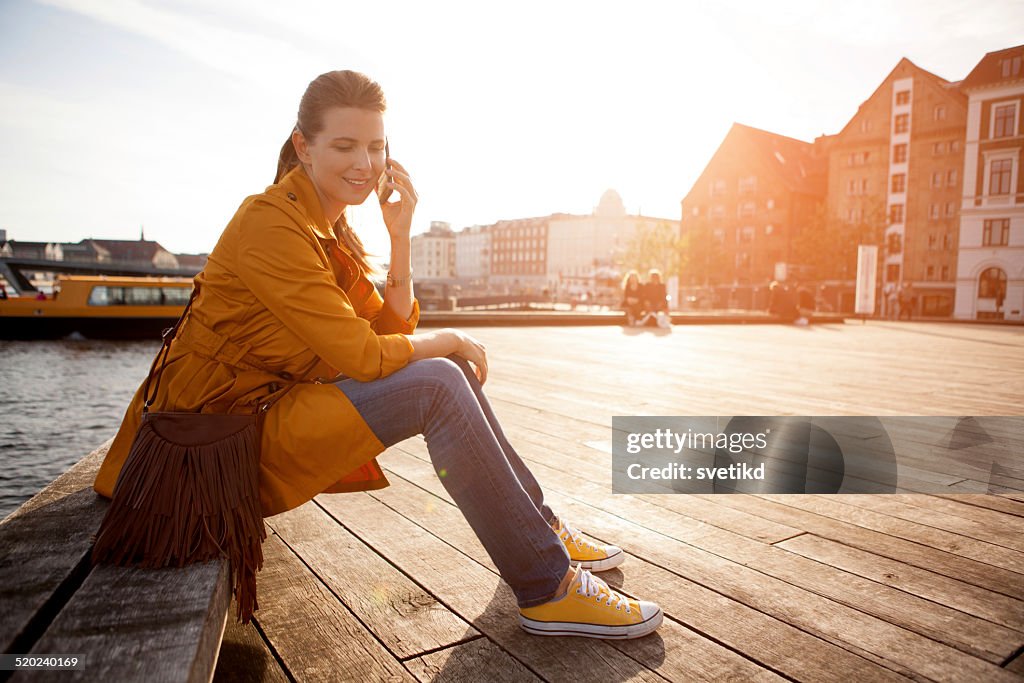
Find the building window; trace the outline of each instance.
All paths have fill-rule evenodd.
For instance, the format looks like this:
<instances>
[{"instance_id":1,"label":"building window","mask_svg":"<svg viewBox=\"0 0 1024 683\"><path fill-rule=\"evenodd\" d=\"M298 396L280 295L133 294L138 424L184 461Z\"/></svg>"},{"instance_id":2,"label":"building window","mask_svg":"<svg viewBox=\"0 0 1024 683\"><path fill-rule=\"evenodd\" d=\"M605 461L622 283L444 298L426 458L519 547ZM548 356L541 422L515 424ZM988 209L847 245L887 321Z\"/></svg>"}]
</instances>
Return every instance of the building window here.
<instances>
[{"instance_id":1,"label":"building window","mask_svg":"<svg viewBox=\"0 0 1024 683\"><path fill-rule=\"evenodd\" d=\"M950 142L950 151L951 153L955 153L959 151L960 145L959 141L958 140L954 140Z\"/></svg>"},{"instance_id":2,"label":"building window","mask_svg":"<svg viewBox=\"0 0 1024 683\"><path fill-rule=\"evenodd\" d=\"M937 156L942 155L946 153L946 142L935 142L932 146L932 155Z\"/></svg>"},{"instance_id":3,"label":"building window","mask_svg":"<svg viewBox=\"0 0 1024 683\"><path fill-rule=\"evenodd\" d=\"M725 233L724 229L720 228L713 229L713 237L714 241L720 244L723 244L725 240Z\"/></svg>"},{"instance_id":4,"label":"building window","mask_svg":"<svg viewBox=\"0 0 1024 683\"><path fill-rule=\"evenodd\" d=\"M1011 185L1011 176L1013 164L1012 159L999 159L991 161L990 172L989 195L1005 195L1010 193Z\"/></svg>"},{"instance_id":5,"label":"building window","mask_svg":"<svg viewBox=\"0 0 1024 683\"><path fill-rule=\"evenodd\" d=\"M860 132L864 133L868 132L872 130L872 124L871 120L865 118L861 120L860 125Z\"/></svg>"},{"instance_id":6,"label":"building window","mask_svg":"<svg viewBox=\"0 0 1024 683\"><path fill-rule=\"evenodd\" d=\"M849 179L847 187L847 195L851 196L857 194L857 181L854 179Z\"/></svg>"},{"instance_id":7,"label":"building window","mask_svg":"<svg viewBox=\"0 0 1024 683\"><path fill-rule=\"evenodd\" d=\"M944 264L941 268L941 278L944 282L949 280L949 266Z\"/></svg>"},{"instance_id":8,"label":"building window","mask_svg":"<svg viewBox=\"0 0 1024 683\"><path fill-rule=\"evenodd\" d=\"M744 227L742 228L738 228L736 232L736 238L738 243L752 243L755 235L755 227Z\"/></svg>"},{"instance_id":9,"label":"building window","mask_svg":"<svg viewBox=\"0 0 1024 683\"><path fill-rule=\"evenodd\" d=\"M902 223L904 218L904 204L892 204L890 207L890 223Z\"/></svg>"},{"instance_id":10,"label":"building window","mask_svg":"<svg viewBox=\"0 0 1024 683\"><path fill-rule=\"evenodd\" d=\"M775 208L775 203L773 198L769 198L766 202L766 209L771 210Z\"/></svg>"},{"instance_id":11,"label":"building window","mask_svg":"<svg viewBox=\"0 0 1024 683\"><path fill-rule=\"evenodd\" d=\"M861 221L862 212L859 207L852 207L847 210L847 221L850 223L857 223Z\"/></svg>"},{"instance_id":12,"label":"building window","mask_svg":"<svg viewBox=\"0 0 1024 683\"><path fill-rule=\"evenodd\" d=\"M886 282L898 282L900 278L900 264L887 264L886 269Z\"/></svg>"},{"instance_id":13,"label":"building window","mask_svg":"<svg viewBox=\"0 0 1024 683\"><path fill-rule=\"evenodd\" d=\"M948 232L943 235L943 249L948 250L952 249L953 241L953 234Z\"/></svg>"},{"instance_id":14,"label":"building window","mask_svg":"<svg viewBox=\"0 0 1024 683\"><path fill-rule=\"evenodd\" d=\"M941 188L943 185L943 173L940 171L936 171L932 173L931 182L931 188Z\"/></svg>"},{"instance_id":15,"label":"building window","mask_svg":"<svg viewBox=\"0 0 1024 683\"><path fill-rule=\"evenodd\" d=\"M951 188L956 186L958 174L956 169L951 169L947 171L946 177L946 181L947 187L951 187Z\"/></svg>"},{"instance_id":16,"label":"building window","mask_svg":"<svg viewBox=\"0 0 1024 683\"><path fill-rule=\"evenodd\" d=\"M900 114L895 117L894 126L894 133L897 134L905 133L909 131L909 114Z\"/></svg>"},{"instance_id":17,"label":"building window","mask_svg":"<svg viewBox=\"0 0 1024 683\"><path fill-rule=\"evenodd\" d=\"M938 219L940 216L940 208L938 204L929 204L929 219Z\"/></svg>"},{"instance_id":18,"label":"building window","mask_svg":"<svg viewBox=\"0 0 1024 683\"><path fill-rule=\"evenodd\" d=\"M907 144L898 144L893 147L893 163L905 163L907 160Z\"/></svg>"},{"instance_id":19,"label":"building window","mask_svg":"<svg viewBox=\"0 0 1024 683\"><path fill-rule=\"evenodd\" d=\"M888 233L886 246L888 254L898 254L901 252L902 240L901 235L896 232Z\"/></svg>"},{"instance_id":20,"label":"building window","mask_svg":"<svg viewBox=\"0 0 1024 683\"><path fill-rule=\"evenodd\" d=\"M896 105L906 105L910 103L910 90L904 90L896 92Z\"/></svg>"},{"instance_id":21,"label":"building window","mask_svg":"<svg viewBox=\"0 0 1024 683\"><path fill-rule=\"evenodd\" d=\"M955 202L946 202L946 216L951 217L955 216L956 210L956 206Z\"/></svg>"},{"instance_id":22,"label":"building window","mask_svg":"<svg viewBox=\"0 0 1024 683\"><path fill-rule=\"evenodd\" d=\"M713 205L711 208L710 217L713 219L719 219L723 218L725 214L725 210L723 205Z\"/></svg>"},{"instance_id":23,"label":"building window","mask_svg":"<svg viewBox=\"0 0 1024 683\"><path fill-rule=\"evenodd\" d=\"M769 224L765 226L765 235L770 235L773 233L773 229L774 229L772 224Z\"/></svg>"},{"instance_id":24,"label":"building window","mask_svg":"<svg viewBox=\"0 0 1024 683\"><path fill-rule=\"evenodd\" d=\"M894 174L891 179L891 193L901 193L905 192L906 184L906 174Z\"/></svg>"},{"instance_id":25,"label":"building window","mask_svg":"<svg viewBox=\"0 0 1024 683\"><path fill-rule=\"evenodd\" d=\"M936 250L938 247L938 236L934 234L929 234L928 239L928 250Z\"/></svg>"},{"instance_id":26,"label":"building window","mask_svg":"<svg viewBox=\"0 0 1024 683\"><path fill-rule=\"evenodd\" d=\"M1001 60L1001 70L1003 78L1019 75L1021 71L1022 59L1020 55Z\"/></svg>"},{"instance_id":27,"label":"building window","mask_svg":"<svg viewBox=\"0 0 1024 683\"><path fill-rule=\"evenodd\" d=\"M995 138L1008 137L1016 134L1016 103L995 105L993 115L993 129L991 137Z\"/></svg>"},{"instance_id":28,"label":"building window","mask_svg":"<svg viewBox=\"0 0 1024 683\"><path fill-rule=\"evenodd\" d=\"M860 182L860 194L864 195L868 193L868 178L862 178Z\"/></svg>"},{"instance_id":29,"label":"building window","mask_svg":"<svg viewBox=\"0 0 1024 683\"><path fill-rule=\"evenodd\" d=\"M735 259L735 264L737 269L749 269L750 265L750 254L746 252L737 252Z\"/></svg>"},{"instance_id":30,"label":"building window","mask_svg":"<svg viewBox=\"0 0 1024 683\"><path fill-rule=\"evenodd\" d=\"M935 269L933 265L928 265L926 268L926 280L930 280L934 279Z\"/></svg>"},{"instance_id":31,"label":"building window","mask_svg":"<svg viewBox=\"0 0 1024 683\"><path fill-rule=\"evenodd\" d=\"M739 179L738 188L740 193L753 192L757 189L757 176L749 176Z\"/></svg>"},{"instance_id":32,"label":"building window","mask_svg":"<svg viewBox=\"0 0 1024 683\"><path fill-rule=\"evenodd\" d=\"M726 180L715 180L711 186L711 197L721 196L725 194L726 190Z\"/></svg>"},{"instance_id":33,"label":"building window","mask_svg":"<svg viewBox=\"0 0 1024 683\"><path fill-rule=\"evenodd\" d=\"M946 107L943 105L936 105L933 110L933 121L940 121L945 120L946 116Z\"/></svg>"},{"instance_id":34,"label":"building window","mask_svg":"<svg viewBox=\"0 0 1024 683\"><path fill-rule=\"evenodd\" d=\"M1002 219L993 219L984 221L983 230L983 246L1008 246L1009 226L1010 222L1007 217Z\"/></svg>"},{"instance_id":35,"label":"building window","mask_svg":"<svg viewBox=\"0 0 1024 683\"><path fill-rule=\"evenodd\" d=\"M740 204L738 214L741 217L746 217L753 216L756 212L756 202L744 202Z\"/></svg>"}]
</instances>

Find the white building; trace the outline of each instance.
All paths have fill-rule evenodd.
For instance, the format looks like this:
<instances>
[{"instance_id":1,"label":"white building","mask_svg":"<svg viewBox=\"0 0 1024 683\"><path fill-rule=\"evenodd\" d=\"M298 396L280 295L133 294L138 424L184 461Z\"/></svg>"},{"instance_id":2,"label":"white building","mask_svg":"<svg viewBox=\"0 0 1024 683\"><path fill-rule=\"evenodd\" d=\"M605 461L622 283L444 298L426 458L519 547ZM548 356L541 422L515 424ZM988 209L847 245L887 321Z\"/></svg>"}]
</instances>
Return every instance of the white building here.
<instances>
[{"instance_id":1,"label":"white building","mask_svg":"<svg viewBox=\"0 0 1024 683\"><path fill-rule=\"evenodd\" d=\"M491 234L488 226L477 225L464 228L455 234L455 274L459 281L466 285L472 285L485 286L490 275L490 243Z\"/></svg>"},{"instance_id":2,"label":"white building","mask_svg":"<svg viewBox=\"0 0 1024 683\"><path fill-rule=\"evenodd\" d=\"M669 223L678 233L679 221L627 214L622 199L616 191L610 189L604 193L591 215L554 218L549 222L548 239L547 278L550 287L560 291L573 282L580 282L602 273L614 273L617 278L622 263L629 250L632 241L645 230L653 229L660 224Z\"/></svg>"},{"instance_id":3,"label":"white building","mask_svg":"<svg viewBox=\"0 0 1024 683\"><path fill-rule=\"evenodd\" d=\"M455 236L449 224L441 221L433 221L430 228L427 232L415 235L411 239L411 252L412 268L416 279L420 281L453 281L456 276L456 267Z\"/></svg>"},{"instance_id":4,"label":"white building","mask_svg":"<svg viewBox=\"0 0 1024 683\"><path fill-rule=\"evenodd\" d=\"M1021 172L1024 127L1021 122L1024 96L1024 45L987 54L962 82L961 89L969 98L963 175L964 185L961 214L954 317L962 319L994 319L1021 320L1024 307L1024 176Z\"/></svg>"}]
</instances>

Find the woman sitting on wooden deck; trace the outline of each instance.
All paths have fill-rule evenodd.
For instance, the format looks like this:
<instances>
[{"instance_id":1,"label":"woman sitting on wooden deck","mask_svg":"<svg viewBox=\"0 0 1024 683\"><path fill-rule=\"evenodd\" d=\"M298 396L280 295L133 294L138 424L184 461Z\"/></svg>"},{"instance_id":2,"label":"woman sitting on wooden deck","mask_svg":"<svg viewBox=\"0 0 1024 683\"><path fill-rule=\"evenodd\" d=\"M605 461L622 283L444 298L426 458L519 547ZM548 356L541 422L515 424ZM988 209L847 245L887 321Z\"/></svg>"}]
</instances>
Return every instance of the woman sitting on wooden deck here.
<instances>
[{"instance_id":1,"label":"woman sitting on wooden deck","mask_svg":"<svg viewBox=\"0 0 1024 683\"><path fill-rule=\"evenodd\" d=\"M281 378L333 378L322 384L299 384L268 409L262 433L259 487L262 515L267 518L303 504L317 495L382 488L389 485L375 457L387 447L423 433L436 471L518 600L521 626L531 633L631 639L654 631L663 619L658 605L627 598L590 573L618 566L625 557L619 548L594 542L558 518L544 502L540 486L506 438L482 390L488 368L484 345L460 331L449 329L413 334L420 310L411 290L410 231L417 195L405 166L388 155L384 127L385 98L379 86L360 73L334 70L312 81L301 100L296 125L281 150L275 183L264 192L246 198L222 234L196 282L199 293L170 352L153 410L249 414L281 385ZM391 241L390 269L383 299L368 277L376 271L345 215L346 206L364 204L384 173L380 206ZM143 398L140 386L94 483L95 491L110 498L140 420ZM395 190L400 201L382 203Z\"/></svg>"}]
</instances>

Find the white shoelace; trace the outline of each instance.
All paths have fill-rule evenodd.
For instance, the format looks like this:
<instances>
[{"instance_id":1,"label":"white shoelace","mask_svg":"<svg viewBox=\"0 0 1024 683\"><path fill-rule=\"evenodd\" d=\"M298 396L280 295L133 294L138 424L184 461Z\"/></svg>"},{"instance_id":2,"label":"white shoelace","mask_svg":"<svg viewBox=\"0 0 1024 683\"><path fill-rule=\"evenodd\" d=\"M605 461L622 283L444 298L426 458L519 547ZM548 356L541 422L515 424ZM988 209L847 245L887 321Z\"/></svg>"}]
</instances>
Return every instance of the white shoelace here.
<instances>
[{"instance_id":1,"label":"white shoelace","mask_svg":"<svg viewBox=\"0 0 1024 683\"><path fill-rule=\"evenodd\" d=\"M602 580L594 576L588 570L580 569L580 585L577 591L579 594L591 597L596 596L599 602L607 593L607 599L604 603L608 606L614 605L617 610L624 606L626 613L631 613L631 608L628 599L624 595L620 594L613 590Z\"/></svg>"},{"instance_id":2,"label":"white shoelace","mask_svg":"<svg viewBox=\"0 0 1024 683\"><path fill-rule=\"evenodd\" d=\"M577 548L583 549L587 545L593 550L600 550L595 544L584 539L581 531L564 523L563 521L559 520L560 528L559 536L563 541L568 540L575 544Z\"/></svg>"}]
</instances>

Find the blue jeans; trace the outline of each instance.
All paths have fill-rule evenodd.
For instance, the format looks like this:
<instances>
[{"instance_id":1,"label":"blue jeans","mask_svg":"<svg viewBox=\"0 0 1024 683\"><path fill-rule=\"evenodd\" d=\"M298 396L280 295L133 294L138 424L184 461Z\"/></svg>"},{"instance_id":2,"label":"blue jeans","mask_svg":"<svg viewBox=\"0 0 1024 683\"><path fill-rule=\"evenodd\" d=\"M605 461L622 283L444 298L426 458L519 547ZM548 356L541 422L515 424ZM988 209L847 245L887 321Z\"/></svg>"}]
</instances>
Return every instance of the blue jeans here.
<instances>
[{"instance_id":1,"label":"blue jeans","mask_svg":"<svg viewBox=\"0 0 1024 683\"><path fill-rule=\"evenodd\" d=\"M336 382L383 444L389 447L420 433L424 435L435 471L516 597L520 607L536 606L551 599L569 568L569 554L550 524L556 516L544 502L539 484L507 440L469 363L459 356L416 361L384 378L368 382L347 379Z\"/></svg>"}]
</instances>

